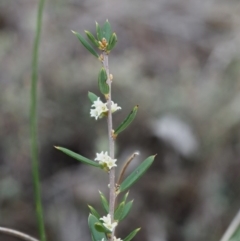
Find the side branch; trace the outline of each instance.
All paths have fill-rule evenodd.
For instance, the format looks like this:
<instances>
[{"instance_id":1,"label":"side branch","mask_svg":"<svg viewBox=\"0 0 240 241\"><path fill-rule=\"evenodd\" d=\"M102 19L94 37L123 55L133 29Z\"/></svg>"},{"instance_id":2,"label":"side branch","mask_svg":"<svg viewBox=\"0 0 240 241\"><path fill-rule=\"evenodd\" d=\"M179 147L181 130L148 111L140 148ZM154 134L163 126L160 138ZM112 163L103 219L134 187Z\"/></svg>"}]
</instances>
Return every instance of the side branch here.
<instances>
[{"instance_id":1,"label":"side branch","mask_svg":"<svg viewBox=\"0 0 240 241\"><path fill-rule=\"evenodd\" d=\"M119 178L117 182L117 185L120 185L122 181L124 174L127 168L133 159L138 155L140 154L138 152L134 152L127 160L123 167L119 176Z\"/></svg>"},{"instance_id":2,"label":"side branch","mask_svg":"<svg viewBox=\"0 0 240 241\"><path fill-rule=\"evenodd\" d=\"M17 231L16 230L2 227L0 227L0 233L1 233L11 236L27 241L40 241L28 235L21 232Z\"/></svg>"}]
</instances>

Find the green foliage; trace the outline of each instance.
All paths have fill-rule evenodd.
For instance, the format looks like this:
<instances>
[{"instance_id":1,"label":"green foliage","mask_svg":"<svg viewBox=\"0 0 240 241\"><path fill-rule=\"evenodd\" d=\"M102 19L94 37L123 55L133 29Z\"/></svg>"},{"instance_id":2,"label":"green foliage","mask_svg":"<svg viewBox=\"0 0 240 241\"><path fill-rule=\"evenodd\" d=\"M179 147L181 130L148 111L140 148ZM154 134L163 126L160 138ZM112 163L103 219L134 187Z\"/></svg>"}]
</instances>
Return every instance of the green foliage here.
<instances>
[{"instance_id":1,"label":"green foliage","mask_svg":"<svg viewBox=\"0 0 240 241\"><path fill-rule=\"evenodd\" d=\"M96 21L96 29L97 37L99 41L103 41L102 40L104 37L107 41L108 43L112 34L112 31L110 23L109 23L107 19L106 21L103 26L104 27L100 27L100 26Z\"/></svg>"},{"instance_id":2,"label":"green foliage","mask_svg":"<svg viewBox=\"0 0 240 241\"><path fill-rule=\"evenodd\" d=\"M98 76L98 84L100 92L104 95L108 94L109 92L109 86L106 81L107 81L107 74L105 69L103 68L101 68L101 69Z\"/></svg>"},{"instance_id":3,"label":"green foliage","mask_svg":"<svg viewBox=\"0 0 240 241\"><path fill-rule=\"evenodd\" d=\"M97 47L99 47L99 43L98 42L92 34L93 33L89 33L91 32L85 30L85 33L91 43Z\"/></svg>"},{"instance_id":4,"label":"green foliage","mask_svg":"<svg viewBox=\"0 0 240 241\"><path fill-rule=\"evenodd\" d=\"M230 241L240 241L240 226L235 232L231 238Z\"/></svg>"},{"instance_id":5,"label":"green foliage","mask_svg":"<svg viewBox=\"0 0 240 241\"><path fill-rule=\"evenodd\" d=\"M130 174L122 183L119 188L119 192L120 192L124 191L128 189L143 175L152 164L154 160L155 156L151 156L146 159Z\"/></svg>"},{"instance_id":6,"label":"green foliage","mask_svg":"<svg viewBox=\"0 0 240 241\"><path fill-rule=\"evenodd\" d=\"M99 191L100 196L102 205L104 209L106 212L107 214L109 211L109 204L106 198L103 194L103 193Z\"/></svg>"},{"instance_id":7,"label":"green foliage","mask_svg":"<svg viewBox=\"0 0 240 241\"><path fill-rule=\"evenodd\" d=\"M122 216L125 204L125 202L121 202L116 209L114 213L114 219L120 221Z\"/></svg>"},{"instance_id":8,"label":"green foliage","mask_svg":"<svg viewBox=\"0 0 240 241\"><path fill-rule=\"evenodd\" d=\"M106 240L106 236L105 233L97 231L95 227L96 222L97 223L100 223L98 219L94 216L91 213L88 218L88 225L90 229L90 231L92 235L93 241L99 241L99 240L101 241L102 239Z\"/></svg>"},{"instance_id":9,"label":"green foliage","mask_svg":"<svg viewBox=\"0 0 240 241\"><path fill-rule=\"evenodd\" d=\"M133 239L136 234L140 231L140 228L139 228L137 229L136 229L129 234L123 241L129 241Z\"/></svg>"},{"instance_id":10,"label":"green foliage","mask_svg":"<svg viewBox=\"0 0 240 241\"><path fill-rule=\"evenodd\" d=\"M89 159L78 154L72 151L67 149L68 148L59 147L55 146L55 148L61 151L67 155L79 161L89 165L97 167L101 167L102 166L98 163Z\"/></svg>"},{"instance_id":11,"label":"green foliage","mask_svg":"<svg viewBox=\"0 0 240 241\"><path fill-rule=\"evenodd\" d=\"M128 116L124 120L116 129L114 132L115 137L116 136L128 127L132 122L135 118L137 113L138 107L139 106L135 106Z\"/></svg>"},{"instance_id":12,"label":"green foliage","mask_svg":"<svg viewBox=\"0 0 240 241\"><path fill-rule=\"evenodd\" d=\"M123 200L125 203L129 194L129 192L126 192L123 198Z\"/></svg>"},{"instance_id":13,"label":"green foliage","mask_svg":"<svg viewBox=\"0 0 240 241\"><path fill-rule=\"evenodd\" d=\"M86 40L83 36L82 36L77 32L73 31L72 30L73 34L75 34L84 47L92 54L96 57L99 58L99 56L95 50L93 48Z\"/></svg>"},{"instance_id":14,"label":"green foliage","mask_svg":"<svg viewBox=\"0 0 240 241\"><path fill-rule=\"evenodd\" d=\"M43 9L44 11L45 0L39 0L38 7L36 22L36 28L34 41L32 53L32 65L31 86L31 90L30 117L30 134L31 154L32 174L34 189L34 198L36 210L37 224L39 232L40 240L42 241L46 241L46 235L44 222L43 211L41 196L40 181L39 168L38 145L38 137L37 110L38 100L37 96L38 90L37 91L38 83L37 85L38 79L38 73L39 51L40 41L42 25Z\"/></svg>"},{"instance_id":15,"label":"green foliage","mask_svg":"<svg viewBox=\"0 0 240 241\"><path fill-rule=\"evenodd\" d=\"M131 209L133 204L133 200L131 201L129 201L129 202L125 204L121 218L120 217L119 221L125 219L129 213Z\"/></svg>"},{"instance_id":16,"label":"green foliage","mask_svg":"<svg viewBox=\"0 0 240 241\"><path fill-rule=\"evenodd\" d=\"M88 205L89 208L92 215L93 215L97 218L99 219L101 216L99 214L92 206Z\"/></svg>"},{"instance_id":17,"label":"green foliage","mask_svg":"<svg viewBox=\"0 0 240 241\"><path fill-rule=\"evenodd\" d=\"M124 219L129 213L132 207L133 201L133 200L127 203L126 204L126 200L128 195L128 191L124 196L122 202L119 204L114 213L114 219L120 221Z\"/></svg>"},{"instance_id":18,"label":"green foliage","mask_svg":"<svg viewBox=\"0 0 240 241\"><path fill-rule=\"evenodd\" d=\"M98 96L91 92L88 92L88 97L92 103L98 99Z\"/></svg>"},{"instance_id":19,"label":"green foliage","mask_svg":"<svg viewBox=\"0 0 240 241\"><path fill-rule=\"evenodd\" d=\"M110 38L107 48L108 51L112 50L115 46L117 42L117 37L116 33L113 33Z\"/></svg>"},{"instance_id":20,"label":"green foliage","mask_svg":"<svg viewBox=\"0 0 240 241\"><path fill-rule=\"evenodd\" d=\"M97 39L100 41L102 41L103 36L101 27L100 27L98 23L96 21L96 27Z\"/></svg>"},{"instance_id":21,"label":"green foliage","mask_svg":"<svg viewBox=\"0 0 240 241\"><path fill-rule=\"evenodd\" d=\"M111 231L106 228L102 223L98 222L99 223L95 223L95 225L94 225L96 230L99 232L104 233L111 233Z\"/></svg>"},{"instance_id":22,"label":"green foliage","mask_svg":"<svg viewBox=\"0 0 240 241\"><path fill-rule=\"evenodd\" d=\"M111 26L109 22L108 21L107 19L102 28L102 34L105 39L109 42L110 38L110 37L112 34Z\"/></svg>"}]
</instances>

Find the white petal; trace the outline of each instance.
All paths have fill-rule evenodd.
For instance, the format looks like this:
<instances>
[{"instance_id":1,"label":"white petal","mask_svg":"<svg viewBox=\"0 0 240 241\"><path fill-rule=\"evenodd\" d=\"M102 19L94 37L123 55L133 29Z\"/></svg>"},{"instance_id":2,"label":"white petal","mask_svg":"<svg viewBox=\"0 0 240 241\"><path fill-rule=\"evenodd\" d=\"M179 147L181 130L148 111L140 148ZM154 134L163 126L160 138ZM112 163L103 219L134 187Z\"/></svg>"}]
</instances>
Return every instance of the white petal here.
<instances>
[{"instance_id":1,"label":"white petal","mask_svg":"<svg viewBox=\"0 0 240 241\"><path fill-rule=\"evenodd\" d=\"M99 115L97 111L95 110L97 109L91 109L90 112L90 116L95 118L97 120L99 117Z\"/></svg>"},{"instance_id":2,"label":"white petal","mask_svg":"<svg viewBox=\"0 0 240 241\"><path fill-rule=\"evenodd\" d=\"M117 104L112 101L111 104L111 112L114 113L116 111L121 109L121 107L117 105Z\"/></svg>"}]
</instances>

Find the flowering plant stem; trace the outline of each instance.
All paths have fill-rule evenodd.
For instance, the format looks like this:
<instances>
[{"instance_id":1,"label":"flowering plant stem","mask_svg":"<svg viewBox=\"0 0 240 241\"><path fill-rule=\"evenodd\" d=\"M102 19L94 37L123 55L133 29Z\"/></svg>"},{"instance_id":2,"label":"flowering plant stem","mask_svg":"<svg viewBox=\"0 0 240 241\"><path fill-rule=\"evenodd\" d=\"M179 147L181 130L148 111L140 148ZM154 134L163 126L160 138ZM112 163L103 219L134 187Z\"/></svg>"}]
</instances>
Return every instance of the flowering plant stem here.
<instances>
[{"instance_id":1,"label":"flowering plant stem","mask_svg":"<svg viewBox=\"0 0 240 241\"><path fill-rule=\"evenodd\" d=\"M105 52L103 52L103 65L106 71L107 75L107 83L109 86L109 90L107 103L108 109L108 116L107 120L108 126L108 132L109 150L109 154L112 159L114 159L114 141L112 133L113 129L112 119L111 102L111 87L112 81L110 77L109 66L108 58L108 54ZM111 222L114 222L114 211L116 195L115 192L115 167L114 167L110 169L109 178L110 187L109 200L109 213L111 217ZM112 241L114 236L114 230L113 232L110 240Z\"/></svg>"},{"instance_id":2,"label":"flowering plant stem","mask_svg":"<svg viewBox=\"0 0 240 241\"><path fill-rule=\"evenodd\" d=\"M44 225L43 212L42 208L41 197L39 171L38 149L38 145L37 140L38 142L37 131L37 91L38 69L38 60L40 40L41 31L42 23L42 19L43 11L45 0L39 0L37 20L36 32L33 49L32 58L32 66L31 89L31 104L30 111L31 133L31 151L32 171L34 187L34 191L36 211L38 227L41 241L46 241L46 238Z\"/></svg>"},{"instance_id":3,"label":"flowering plant stem","mask_svg":"<svg viewBox=\"0 0 240 241\"><path fill-rule=\"evenodd\" d=\"M108 214L101 217L97 211L91 206L89 206L90 212L88 219L88 223L93 241L131 241L140 230L140 227L132 231L126 238L122 239L115 236L115 231L119 222L126 218L132 207L133 200L127 202L128 191L124 196L121 202L117 206L116 203L117 195L121 192L127 191L146 171L150 167L154 160L155 156L150 156L145 160L121 183L123 177L128 165L137 154L136 152L132 155L125 165L120 175L119 181L116 185L115 178L115 167L117 167L117 159L115 159L114 147L117 136L131 124L135 117L139 106L135 106L130 113L120 124L114 131L113 126L112 114L121 108L118 104L113 102L111 92L113 80L113 77L109 70L109 53L115 46L117 42L117 37L116 33L112 32L110 24L107 19L102 28L96 21L96 30L97 40L90 31L85 31L89 42L79 33L72 31L87 50L101 61L102 67L98 75L98 86L101 93L105 98L106 102L104 103L98 96L91 92L88 92L88 97L92 103L89 115L97 120L107 116L109 151L110 153L102 151L100 153L96 153L95 163L89 159L62 147L55 147L58 149L68 155L86 164L100 168L109 174L109 202L99 190L103 210ZM95 51L93 45L102 51L100 55Z\"/></svg>"}]
</instances>

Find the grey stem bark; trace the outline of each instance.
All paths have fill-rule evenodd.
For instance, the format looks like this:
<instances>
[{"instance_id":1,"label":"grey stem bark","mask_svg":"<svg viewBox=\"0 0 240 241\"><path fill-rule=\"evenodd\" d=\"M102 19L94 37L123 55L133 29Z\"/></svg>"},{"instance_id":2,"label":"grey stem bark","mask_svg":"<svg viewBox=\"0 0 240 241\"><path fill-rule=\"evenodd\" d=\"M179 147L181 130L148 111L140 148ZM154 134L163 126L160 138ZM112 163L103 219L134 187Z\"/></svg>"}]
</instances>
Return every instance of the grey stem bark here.
<instances>
[{"instance_id":1,"label":"grey stem bark","mask_svg":"<svg viewBox=\"0 0 240 241\"><path fill-rule=\"evenodd\" d=\"M108 110L108 116L107 120L108 126L108 130L109 150L109 155L113 160L114 158L114 140L112 135L113 127L112 120L111 103L112 99L111 98L111 87L112 81L110 78L109 65L108 58L108 54L104 52L103 55L103 65L106 71L107 75L107 82L109 86L109 96L107 102ZM112 167L109 174L110 191L109 196L109 213L111 217L111 221L114 222L114 211L116 195L115 192L115 167ZM110 241L113 241L114 234L114 230L112 233L112 235Z\"/></svg>"}]
</instances>

